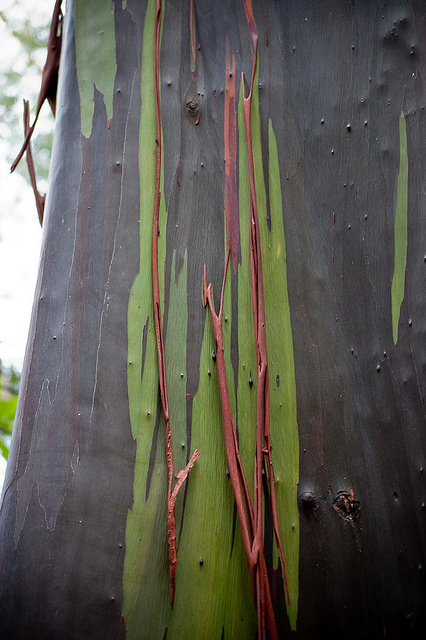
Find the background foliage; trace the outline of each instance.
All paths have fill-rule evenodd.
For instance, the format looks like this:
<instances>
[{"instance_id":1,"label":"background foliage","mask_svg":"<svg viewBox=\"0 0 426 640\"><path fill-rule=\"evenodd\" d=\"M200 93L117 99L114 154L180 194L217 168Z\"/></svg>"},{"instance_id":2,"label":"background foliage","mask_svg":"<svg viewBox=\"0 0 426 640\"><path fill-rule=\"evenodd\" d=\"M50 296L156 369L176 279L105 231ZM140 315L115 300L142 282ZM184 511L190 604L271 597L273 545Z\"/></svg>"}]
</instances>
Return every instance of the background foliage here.
<instances>
[{"instance_id":1,"label":"background foliage","mask_svg":"<svg viewBox=\"0 0 426 640\"><path fill-rule=\"evenodd\" d=\"M50 25L46 23L40 25L36 17L29 16L27 3L18 2L7 4L0 12L1 25L4 39L5 35L9 36L8 41L9 55L3 55L0 60L0 136L8 145L7 161L11 164L15 157L23 138L22 116L23 112L22 99L29 99L33 115L41 79L41 74L46 56L46 48ZM53 117L48 108L44 106L32 143L37 178L47 181L53 134ZM18 166L18 171L28 180L28 172L24 161Z\"/></svg>"},{"instance_id":2,"label":"background foliage","mask_svg":"<svg viewBox=\"0 0 426 640\"><path fill-rule=\"evenodd\" d=\"M2 164L1 173L6 174L19 149L23 139L23 99L29 99L32 120L40 86L42 69L45 61L47 40L49 35L50 19L53 2L46 3L41 7L32 2L0 0L0 35L2 43L2 55L0 59L0 149ZM7 357L5 362L0 363L0 454L7 460L10 439L16 408L20 377L18 357L14 360ZM46 105L42 110L32 142L32 148L37 178L40 192L46 191L53 134L53 116ZM22 188L18 197L28 200L27 216L36 216L36 212L26 163L24 159L16 170L28 185L28 194ZM0 230L0 242L10 242L7 199L2 198L2 216ZM19 256L8 261L9 276L3 271L3 277L10 282L12 274L20 272L18 264ZM4 175L4 183L8 187L8 192L12 192L17 181L15 176ZM3 333L0 337L0 356L5 358L1 344L8 339ZM1 298L10 303L8 291L4 292L2 287ZM2 304L2 314L10 312L10 304ZM16 224L23 225L18 215L16 215ZM25 342L26 335L22 335L22 342ZM34 238L36 245L39 238Z\"/></svg>"},{"instance_id":3,"label":"background foliage","mask_svg":"<svg viewBox=\"0 0 426 640\"><path fill-rule=\"evenodd\" d=\"M9 446L16 409L20 378L20 373L15 370L13 366L3 369L0 361L0 453L7 461L9 450Z\"/></svg>"}]
</instances>

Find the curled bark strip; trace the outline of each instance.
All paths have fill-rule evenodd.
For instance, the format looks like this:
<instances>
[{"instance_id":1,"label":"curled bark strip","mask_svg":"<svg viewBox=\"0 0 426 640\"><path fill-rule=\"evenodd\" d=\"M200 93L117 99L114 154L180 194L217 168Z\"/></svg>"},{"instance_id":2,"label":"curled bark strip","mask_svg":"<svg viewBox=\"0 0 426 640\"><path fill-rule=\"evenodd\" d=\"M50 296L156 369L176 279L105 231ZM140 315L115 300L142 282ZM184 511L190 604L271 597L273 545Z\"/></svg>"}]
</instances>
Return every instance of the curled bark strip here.
<instances>
[{"instance_id":1,"label":"curled bark strip","mask_svg":"<svg viewBox=\"0 0 426 640\"><path fill-rule=\"evenodd\" d=\"M177 475L178 481L173 490L173 458L167 388L164 344L161 317L158 259L159 214L161 194L160 190L161 172L161 124L159 78L159 57L161 22L161 0L157 0L156 5L154 52L154 85L156 120L156 140L157 144L156 157L156 170L152 238L153 303L159 377L160 397L165 421L166 435L166 456L168 487L167 521L169 556L169 566L171 601L171 605L173 609L175 593L175 580L177 565L176 531L175 516L175 503L178 492L194 463L199 456L199 452L195 450L190 460L183 471L179 471Z\"/></svg>"},{"instance_id":2,"label":"curled bark strip","mask_svg":"<svg viewBox=\"0 0 426 640\"><path fill-rule=\"evenodd\" d=\"M171 603L172 609L174 603L175 581L177 566L176 526L175 519L175 505L178 492L188 475L196 460L200 454L196 448L184 470L179 471L176 475L177 481L172 492L168 494L168 511L167 520L168 534L169 556L169 570L171 590Z\"/></svg>"},{"instance_id":3,"label":"curled bark strip","mask_svg":"<svg viewBox=\"0 0 426 640\"><path fill-rule=\"evenodd\" d=\"M48 49L46 62L43 69L41 87L37 103L35 119L31 127L29 127L26 133L24 142L19 153L13 163L10 171L13 172L20 161L29 143L43 103L47 99L55 116L56 106L56 94L61 50L62 36L62 23L63 15L61 9L62 0L56 0L52 18L51 26L48 44Z\"/></svg>"},{"instance_id":4,"label":"curled bark strip","mask_svg":"<svg viewBox=\"0 0 426 640\"><path fill-rule=\"evenodd\" d=\"M193 466L195 462L199 457L199 453L196 448L184 470L178 471L176 475L177 481L174 488L172 492L171 498L175 503L178 492L186 479L189 473L189 471Z\"/></svg>"},{"instance_id":5,"label":"curled bark strip","mask_svg":"<svg viewBox=\"0 0 426 640\"><path fill-rule=\"evenodd\" d=\"M41 195L37 188L35 172L30 142L29 142L26 149L26 159L31 182L36 202L37 209L40 225L42 226L43 222L45 199L45 194ZM24 100L24 135L27 135L29 128L29 101Z\"/></svg>"},{"instance_id":6,"label":"curled bark strip","mask_svg":"<svg viewBox=\"0 0 426 640\"><path fill-rule=\"evenodd\" d=\"M229 472L242 533L244 547L248 564L252 586L254 591L254 565L252 556L253 528L253 509L239 450L227 385L223 341L223 300L227 268L229 260L229 249L226 258L222 288L219 315L216 314L212 298L212 284L207 285L206 272L206 265L204 265L204 276L203 283L204 305L208 304L211 315L212 321L221 404L224 435Z\"/></svg>"}]
</instances>

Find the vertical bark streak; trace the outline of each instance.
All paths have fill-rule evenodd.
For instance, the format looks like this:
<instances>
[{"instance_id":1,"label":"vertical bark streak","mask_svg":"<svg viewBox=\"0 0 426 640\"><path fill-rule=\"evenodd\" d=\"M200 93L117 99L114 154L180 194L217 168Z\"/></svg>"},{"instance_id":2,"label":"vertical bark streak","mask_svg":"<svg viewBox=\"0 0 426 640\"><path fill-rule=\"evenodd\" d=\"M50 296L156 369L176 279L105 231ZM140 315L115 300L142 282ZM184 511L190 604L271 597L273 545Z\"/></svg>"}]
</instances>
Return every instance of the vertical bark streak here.
<instances>
[{"instance_id":1,"label":"vertical bark streak","mask_svg":"<svg viewBox=\"0 0 426 640\"><path fill-rule=\"evenodd\" d=\"M190 35L191 45L192 61L194 66L194 70L193 75L195 77L196 58L195 45L194 22L194 0L190 0Z\"/></svg>"},{"instance_id":2,"label":"vertical bark streak","mask_svg":"<svg viewBox=\"0 0 426 640\"><path fill-rule=\"evenodd\" d=\"M153 304L159 378L160 396L165 421L166 435L166 456L168 489L167 494L167 519L171 607L173 608L175 593L175 579L177 567L176 529L175 516L175 505L178 492L194 463L199 456L199 452L195 450L184 470L177 473L178 481L172 491L173 479L173 457L167 387L164 344L161 317L158 259L159 216L161 193L160 189L161 177L161 124L159 78L159 58L162 0L157 0L156 5L154 52L154 81L156 124L156 168L152 239Z\"/></svg>"}]
</instances>

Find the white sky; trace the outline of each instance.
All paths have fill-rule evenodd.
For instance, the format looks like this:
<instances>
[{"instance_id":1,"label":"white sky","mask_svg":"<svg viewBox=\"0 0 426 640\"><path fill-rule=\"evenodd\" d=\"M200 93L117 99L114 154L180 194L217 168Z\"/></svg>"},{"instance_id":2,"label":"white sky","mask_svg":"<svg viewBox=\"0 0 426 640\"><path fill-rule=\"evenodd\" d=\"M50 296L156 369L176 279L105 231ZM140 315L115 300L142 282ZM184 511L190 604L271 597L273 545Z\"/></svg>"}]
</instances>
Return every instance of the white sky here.
<instances>
[{"instance_id":1,"label":"white sky","mask_svg":"<svg viewBox=\"0 0 426 640\"><path fill-rule=\"evenodd\" d=\"M24 356L38 267L42 233L38 220L34 197L30 185L16 172L11 175L6 156L9 150L5 140L7 123L0 119L0 358L6 367L12 364L21 371ZM55 1L25 0L22 4L14 0L0 0L0 10L5 12L9 18L18 21L28 17L34 25L45 25L50 21ZM14 70L25 73L15 40L9 36L8 31L0 18L0 63L2 68L13 66ZM17 95L17 107L22 115L22 100L34 93L38 93L41 78L30 71L26 76L24 88L26 95ZM5 467L5 460L0 455L0 487L2 486ZM41 118L39 131L46 131L46 127L52 126L48 119ZM46 184L40 182L39 189L43 193L46 189ZM19 150L22 140L16 140L16 154ZM42 113L50 110L47 104L42 108ZM35 106L31 105L31 122ZM38 127L33 136L37 136Z\"/></svg>"}]
</instances>

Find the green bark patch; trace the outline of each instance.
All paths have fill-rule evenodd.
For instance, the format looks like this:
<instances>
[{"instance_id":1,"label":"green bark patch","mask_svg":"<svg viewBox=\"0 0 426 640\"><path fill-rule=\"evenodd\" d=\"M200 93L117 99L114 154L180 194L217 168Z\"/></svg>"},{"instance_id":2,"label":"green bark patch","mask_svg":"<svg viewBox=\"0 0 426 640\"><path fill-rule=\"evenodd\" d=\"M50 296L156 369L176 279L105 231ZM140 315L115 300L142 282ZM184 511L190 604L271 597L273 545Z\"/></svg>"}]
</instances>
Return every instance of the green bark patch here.
<instances>
[{"instance_id":1,"label":"green bark patch","mask_svg":"<svg viewBox=\"0 0 426 640\"><path fill-rule=\"evenodd\" d=\"M407 211L408 189L408 163L407 144L406 121L402 111L399 120L399 130L400 152L399 170L397 182L397 201L395 214L394 237L394 271L391 290L392 320L393 340L395 345L398 338L398 326L399 322L401 305L404 297L405 283L405 277L407 258Z\"/></svg>"},{"instance_id":2,"label":"green bark patch","mask_svg":"<svg viewBox=\"0 0 426 640\"><path fill-rule=\"evenodd\" d=\"M205 324L204 337L200 359L200 378L198 390L193 401L191 449L198 449L201 454L189 476L184 519L179 545L175 605L169 622L167 638L175 640L182 638L229 638L245 640L253 636L256 625L256 619L247 566L239 526L235 527L233 494L229 477L223 437L222 419L217 368L211 356L215 345L209 316Z\"/></svg>"},{"instance_id":3,"label":"green bark patch","mask_svg":"<svg viewBox=\"0 0 426 640\"><path fill-rule=\"evenodd\" d=\"M267 227L267 200L262 161L262 151L257 70L253 90L252 125L253 155L262 255L270 394L270 411L271 435L279 525L283 545L290 599L286 602L291 628L296 629L298 602L299 523L297 501L297 488L299 469L299 449L294 359L289 302L288 298L286 258L281 187L277 145L271 121L269 119L269 201L271 217L271 231ZM278 561L278 552L274 546L274 558Z\"/></svg>"},{"instance_id":4,"label":"green bark patch","mask_svg":"<svg viewBox=\"0 0 426 640\"><path fill-rule=\"evenodd\" d=\"M114 6L111 0L76 0L74 4L74 14L77 74L80 97L81 119L81 131L86 138L90 137L92 129L92 122L94 110L94 87L103 94L108 120L113 116L113 99L114 81L117 69L116 60L116 50L114 20Z\"/></svg>"},{"instance_id":5,"label":"green bark patch","mask_svg":"<svg viewBox=\"0 0 426 640\"><path fill-rule=\"evenodd\" d=\"M277 145L271 120L269 120L269 189L271 224L271 231L267 230L266 218L263 219L263 269L265 289L265 301L267 316L267 332L270 387L271 435L273 447L276 489L278 509L290 595L290 602L286 604L292 630L296 628L298 604L299 528L299 518L297 504L297 486L299 478L299 449L295 371L291 322L287 283L286 253L281 190Z\"/></svg>"},{"instance_id":6,"label":"green bark patch","mask_svg":"<svg viewBox=\"0 0 426 640\"><path fill-rule=\"evenodd\" d=\"M140 637L140 628L144 629L145 637L150 638L162 637L158 629L164 629L170 609L170 593L167 550L167 475L165 453L165 432L163 416L157 415L158 403L158 369L153 311L152 274L152 232L156 169L156 123L154 89L154 36L155 2L151 1L148 5L145 17L143 39L141 89L141 125L139 134L140 204L140 269L132 287L128 310L128 387L130 416L133 436L137 443L133 495L133 508L129 510L126 531L126 551L123 579L123 613L129 638ZM163 257L164 251L159 245L159 258ZM163 214L160 224L162 229L166 220ZM164 213L164 204L160 210Z\"/></svg>"},{"instance_id":7,"label":"green bark patch","mask_svg":"<svg viewBox=\"0 0 426 640\"><path fill-rule=\"evenodd\" d=\"M251 497L253 501L254 472L254 460L256 445L257 391L257 368L255 344L253 338L254 332L250 269L249 227L250 221L250 189L248 171L247 149L244 123L242 89L241 85L238 105L239 189L240 242L241 260L238 269L238 348L239 352L238 387L237 395L238 404L237 427L238 425L240 453L246 475L247 482Z\"/></svg>"}]
</instances>

